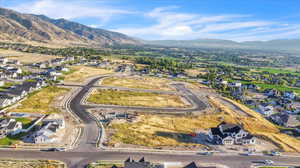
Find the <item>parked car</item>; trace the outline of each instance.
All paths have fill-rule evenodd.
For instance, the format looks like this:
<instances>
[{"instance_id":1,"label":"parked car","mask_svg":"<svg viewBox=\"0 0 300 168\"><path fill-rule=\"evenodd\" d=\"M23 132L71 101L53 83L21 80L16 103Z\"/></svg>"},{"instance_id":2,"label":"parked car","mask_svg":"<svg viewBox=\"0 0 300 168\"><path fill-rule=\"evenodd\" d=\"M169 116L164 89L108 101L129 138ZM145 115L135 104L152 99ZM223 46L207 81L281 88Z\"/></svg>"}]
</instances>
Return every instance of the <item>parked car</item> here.
<instances>
[{"instance_id":1,"label":"parked car","mask_svg":"<svg viewBox=\"0 0 300 168\"><path fill-rule=\"evenodd\" d=\"M63 148L51 148L47 149L43 149L40 151L52 152L56 152L65 151L65 149Z\"/></svg>"},{"instance_id":2,"label":"parked car","mask_svg":"<svg viewBox=\"0 0 300 168\"><path fill-rule=\"evenodd\" d=\"M256 160L258 161L253 161L253 163L258 163L267 165L271 165L275 162L271 160Z\"/></svg>"},{"instance_id":3,"label":"parked car","mask_svg":"<svg viewBox=\"0 0 300 168\"><path fill-rule=\"evenodd\" d=\"M213 155L213 152L208 152L210 151L206 152L200 152L197 154L202 155L210 156Z\"/></svg>"},{"instance_id":4,"label":"parked car","mask_svg":"<svg viewBox=\"0 0 300 168\"><path fill-rule=\"evenodd\" d=\"M273 151L269 154L272 156L281 156L281 153L277 151Z\"/></svg>"}]
</instances>

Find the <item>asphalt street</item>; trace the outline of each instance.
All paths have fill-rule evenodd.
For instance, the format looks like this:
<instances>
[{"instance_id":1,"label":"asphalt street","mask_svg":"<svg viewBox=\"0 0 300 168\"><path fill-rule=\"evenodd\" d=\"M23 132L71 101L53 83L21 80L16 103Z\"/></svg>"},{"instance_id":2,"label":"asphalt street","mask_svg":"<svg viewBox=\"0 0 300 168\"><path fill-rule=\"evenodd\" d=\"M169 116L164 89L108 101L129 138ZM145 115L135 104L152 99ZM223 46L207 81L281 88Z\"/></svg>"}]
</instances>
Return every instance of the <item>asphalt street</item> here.
<instances>
[{"instance_id":1,"label":"asphalt street","mask_svg":"<svg viewBox=\"0 0 300 168\"><path fill-rule=\"evenodd\" d=\"M185 163L193 161L200 163L217 163L226 165L231 168L250 168L252 161L266 159L270 159L279 164L295 164L300 165L300 157L279 157L257 156L220 155L206 156L197 155L158 153L128 152L122 152L102 151L96 147L97 138L100 132L95 120L89 114L86 110L86 107L80 104L86 93L93 87L95 83L103 77L99 77L94 79L93 79L86 85L82 87L80 91L70 102L70 108L82 121L84 125L83 133L79 141L78 147L70 151L62 152L53 152L31 151L23 151L19 149L5 150L0 150L0 157L3 158L26 159L45 159L50 160L50 159L63 161L71 168L84 168L88 163L99 160L124 160L129 157L139 158L143 156L148 160L153 161L166 161L183 162ZM194 110L203 110L206 106L199 98L182 84L175 85L175 87L189 97L190 102L195 104ZM183 110L180 108L179 112Z\"/></svg>"}]
</instances>

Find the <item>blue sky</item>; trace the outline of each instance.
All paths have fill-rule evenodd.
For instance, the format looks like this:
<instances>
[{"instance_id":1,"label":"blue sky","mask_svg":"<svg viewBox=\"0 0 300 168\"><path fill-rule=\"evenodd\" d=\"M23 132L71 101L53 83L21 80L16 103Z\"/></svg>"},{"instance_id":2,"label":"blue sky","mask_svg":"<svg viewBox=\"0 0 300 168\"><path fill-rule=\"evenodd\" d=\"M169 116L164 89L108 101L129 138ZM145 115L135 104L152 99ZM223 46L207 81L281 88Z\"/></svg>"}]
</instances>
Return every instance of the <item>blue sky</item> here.
<instances>
[{"instance_id":1,"label":"blue sky","mask_svg":"<svg viewBox=\"0 0 300 168\"><path fill-rule=\"evenodd\" d=\"M43 14L53 18L63 18L78 22L93 27L101 28L120 32L135 37L151 40L164 40L168 39L177 40L185 40L209 38L216 39L225 39L239 41L268 40L277 39L285 39L300 38L300 1L296 0L0 0L0 6L13 9L21 12L39 14Z\"/></svg>"}]
</instances>

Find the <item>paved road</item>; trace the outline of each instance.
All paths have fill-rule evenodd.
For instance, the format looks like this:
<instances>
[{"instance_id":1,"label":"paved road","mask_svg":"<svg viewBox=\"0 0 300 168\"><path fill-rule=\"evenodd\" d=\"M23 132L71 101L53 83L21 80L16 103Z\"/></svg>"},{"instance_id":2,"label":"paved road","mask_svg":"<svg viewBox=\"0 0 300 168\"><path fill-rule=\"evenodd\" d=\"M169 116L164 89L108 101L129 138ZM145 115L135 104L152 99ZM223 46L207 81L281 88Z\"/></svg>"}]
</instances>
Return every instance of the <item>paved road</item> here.
<instances>
[{"instance_id":1,"label":"paved road","mask_svg":"<svg viewBox=\"0 0 300 168\"><path fill-rule=\"evenodd\" d=\"M100 79L104 77L99 77L92 80L85 86L81 90L70 102L70 107L75 114L80 117L84 125L84 130L77 148L73 150L65 152L51 152L29 151L14 150L0 151L0 157L3 158L26 159L51 159L64 161L71 168L82 168L92 161L103 160L124 160L129 156L137 158L144 156L151 161L167 161L186 162L195 161L201 163L217 163L226 165L232 168L249 168L252 162L250 161L266 159L270 159L270 157L262 156L223 156L218 155L210 156L204 156L179 154L165 154L153 153L131 152L115 152L101 151L94 147L100 130L97 126L92 116L89 115L84 106L81 105L80 102L89 89ZM181 84L179 84L174 86L189 96L190 100L196 103L197 108L201 109L204 107L199 98ZM292 157L277 157L271 159L282 164L287 163L300 165L300 159Z\"/></svg>"},{"instance_id":2,"label":"paved road","mask_svg":"<svg viewBox=\"0 0 300 168\"><path fill-rule=\"evenodd\" d=\"M0 157L3 158L28 159L36 158L37 159L45 159L60 160L65 162L71 168L81 168L85 167L88 163L99 160L124 160L128 157L140 158L144 155L147 160L153 161L180 162L188 162L195 161L199 163L213 163L222 164L227 166L231 168L250 168L252 161L260 160L265 159L272 159L277 164L289 164L300 165L299 158L287 157L278 157L256 156L238 156L226 155L228 156L220 155L209 156L189 155L160 154L143 153L123 152L107 152L103 151L85 152L72 151L66 152L50 152L28 151L0 151Z\"/></svg>"},{"instance_id":3,"label":"paved road","mask_svg":"<svg viewBox=\"0 0 300 168\"><path fill-rule=\"evenodd\" d=\"M70 107L73 112L81 119L84 124L85 125L83 130L84 130L79 142L78 148L75 149L75 151L95 151L96 149L95 147L97 142L97 138L99 134L100 130L98 129L100 129L93 118L80 103L84 96L88 91L99 79L104 78L102 77L97 77L99 78L92 79L87 85L83 87L79 93L70 101Z\"/></svg>"},{"instance_id":4,"label":"paved road","mask_svg":"<svg viewBox=\"0 0 300 168\"><path fill-rule=\"evenodd\" d=\"M197 95L196 95L188 89L186 88L184 84L178 83L176 84L172 84L186 99L194 107L188 108L162 108L142 107L125 106L111 105L84 105L82 106L86 109L91 108L107 108L111 109L112 108L117 109L134 110L147 111L155 113L178 113L197 112L201 112L201 111L206 109L208 107L207 106L204 102L199 99ZM132 89L128 88L125 90L131 90L135 91L137 89ZM169 94L175 92L165 92ZM114 87L116 90L118 87ZM99 87L102 88L107 88L105 87ZM148 90L150 92L154 92L149 90ZM119 88L119 89L124 89L123 88ZM162 92L160 93L165 93L163 92Z\"/></svg>"}]
</instances>

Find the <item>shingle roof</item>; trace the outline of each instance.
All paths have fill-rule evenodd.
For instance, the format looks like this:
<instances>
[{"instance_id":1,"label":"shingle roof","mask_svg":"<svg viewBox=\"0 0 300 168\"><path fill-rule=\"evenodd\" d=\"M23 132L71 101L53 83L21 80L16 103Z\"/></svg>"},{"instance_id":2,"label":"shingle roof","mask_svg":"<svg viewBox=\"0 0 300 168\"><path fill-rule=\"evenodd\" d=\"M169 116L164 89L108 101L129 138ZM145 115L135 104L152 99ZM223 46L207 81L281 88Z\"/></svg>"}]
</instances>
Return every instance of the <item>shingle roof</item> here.
<instances>
[{"instance_id":1,"label":"shingle roof","mask_svg":"<svg viewBox=\"0 0 300 168\"><path fill-rule=\"evenodd\" d=\"M14 122L10 122L8 126L7 125L7 129L14 129L16 126L17 122L15 120Z\"/></svg>"},{"instance_id":2,"label":"shingle roof","mask_svg":"<svg viewBox=\"0 0 300 168\"><path fill-rule=\"evenodd\" d=\"M184 168L198 168L195 162L191 162L191 163L185 166Z\"/></svg>"}]
</instances>

